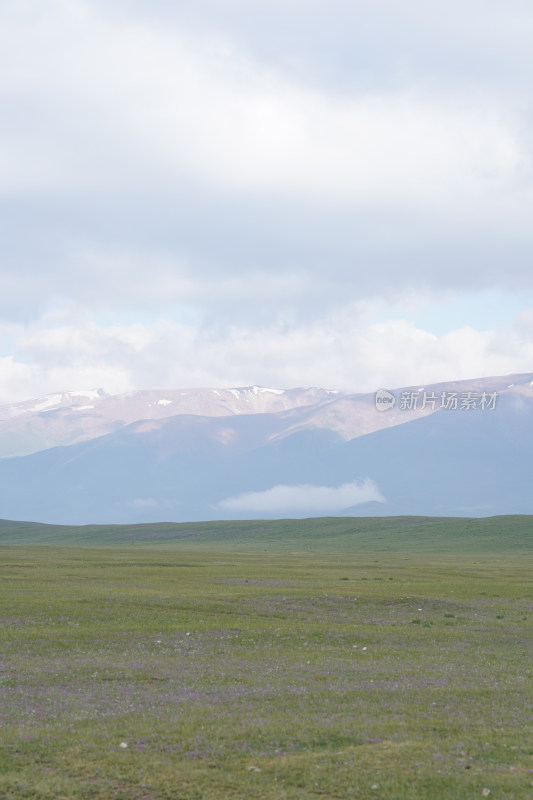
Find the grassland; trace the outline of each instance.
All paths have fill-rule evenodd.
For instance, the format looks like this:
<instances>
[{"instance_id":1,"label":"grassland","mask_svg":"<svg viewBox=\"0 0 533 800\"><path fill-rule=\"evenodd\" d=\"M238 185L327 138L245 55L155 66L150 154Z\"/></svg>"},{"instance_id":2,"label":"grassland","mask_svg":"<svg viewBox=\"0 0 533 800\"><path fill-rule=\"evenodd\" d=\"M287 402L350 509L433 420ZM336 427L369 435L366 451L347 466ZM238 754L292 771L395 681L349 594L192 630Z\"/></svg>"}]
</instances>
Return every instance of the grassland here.
<instances>
[{"instance_id":1,"label":"grassland","mask_svg":"<svg viewBox=\"0 0 533 800\"><path fill-rule=\"evenodd\" d=\"M130 539L123 528L46 529L22 523L0 524L0 797L10 800L219 800L337 798L381 798L389 800L464 800L487 796L512 800L533 799L533 559L530 517L483 521L461 520L312 520L289 523L222 523L212 526L129 527Z\"/></svg>"},{"instance_id":2,"label":"grassland","mask_svg":"<svg viewBox=\"0 0 533 800\"><path fill-rule=\"evenodd\" d=\"M246 553L281 551L352 553L377 552L447 554L457 557L467 554L533 555L533 517L524 515L482 518L390 517L344 518L340 517L282 520L231 521L121 525L60 526L0 520L0 544L32 544L92 547L130 546L135 547L204 549Z\"/></svg>"}]
</instances>

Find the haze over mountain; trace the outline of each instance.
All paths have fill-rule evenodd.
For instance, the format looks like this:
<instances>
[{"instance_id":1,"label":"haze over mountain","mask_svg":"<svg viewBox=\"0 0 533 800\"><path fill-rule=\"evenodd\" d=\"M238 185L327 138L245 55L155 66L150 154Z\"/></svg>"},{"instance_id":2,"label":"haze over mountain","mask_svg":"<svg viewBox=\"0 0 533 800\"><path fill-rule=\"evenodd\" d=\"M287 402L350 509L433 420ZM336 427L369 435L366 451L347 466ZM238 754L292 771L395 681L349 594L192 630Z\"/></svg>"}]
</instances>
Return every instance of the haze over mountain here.
<instances>
[{"instance_id":1,"label":"haze over mountain","mask_svg":"<svg viewBox=\"0 0 533 800\"><path fill-rule=\"evenodd\" d=\"M0 517L72 524L94 523L311 516L319 514L415 514L469 516L533 512L530 484L533 437L533 373L393 389L394 406L385 411L377 410L375 394L350 394L322 388L272 389L260 387L138 391L112 396L101 390L67 392L0 407Z\"/></svg>"}]
</instances>

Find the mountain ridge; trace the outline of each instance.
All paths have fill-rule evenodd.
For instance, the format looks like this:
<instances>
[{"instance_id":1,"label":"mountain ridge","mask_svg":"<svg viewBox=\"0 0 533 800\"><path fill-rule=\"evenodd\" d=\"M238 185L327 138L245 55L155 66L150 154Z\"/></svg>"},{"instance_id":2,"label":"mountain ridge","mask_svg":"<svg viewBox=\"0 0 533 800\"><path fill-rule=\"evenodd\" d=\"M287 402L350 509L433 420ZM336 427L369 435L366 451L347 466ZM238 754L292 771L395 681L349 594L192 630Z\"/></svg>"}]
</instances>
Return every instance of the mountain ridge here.
<instances>
[{"instance_id":1,"label":"mountain ridge","mask_svg":"<svg viewBox=\"0 0 533 800\"><path fill-rule=\"evenodd\" d=\"M157 403L164 398L160 392L142 393L142 409L162 410L162 416L119 419L122 399L113 400L115 411L110 431L85 437L81 441L45 447L23 455L0 458L0 517L66 524L159 522L169 518L181 521L312 516L323 512L350 516L423 514L433 516L491 516L496 514L533 513L531 454L533 447L533 373L395 389L395 406L383 412L377 409L374 394L343 394L325 390L278 390L279 394L252 389L238 395L199 389L218 412L222 395L224 415L168 414L168 406ZM28 413L25 418L36 423L37 442L44 440L39 421L52 433L57 414L61 422L69 409L51 409ZM494 406L470 404L484 395L494 397ZM185 408L198 397L185 392ZM0 446L10 432L0 427ZM265 406L277 408L291 403L291 407L266 412ZM445 408L438 405L439 392L447 401ZM109 398L97 396L94 403L109 403ZM86 397L79 394L75 401L83 406ZM31 439L32 425L23 429ZM456 406L447 402L454 395Z\"/></svg>"},{"instance_id":2,"label":"mountain ridge","mask_svg":"<svg viewBox=\"0 0 533 800\"><path fill-rule=\"evenodd\" d=\"M306 428L318 428L336 431L346 440L387 427L405 423L416 417L432 413L432 408L401 409L397 407L376 415L375 392L351 393L317 387L280 389L252 386L228 389L212 388L159 390L138 390L112 395L101 389L63 392L0 407L0 459L26 455L53 447L74 444L114 432L134 422L164 419L182 415L212 417L230 417L248 414L281 414L288 412L285 436ZM527 373L430 384L425 387L414 385L392 390L398 394L411 392L494 391L506 393L512 388L515 394L533 395L533 373Z\"/></svg>"}]
</instances>

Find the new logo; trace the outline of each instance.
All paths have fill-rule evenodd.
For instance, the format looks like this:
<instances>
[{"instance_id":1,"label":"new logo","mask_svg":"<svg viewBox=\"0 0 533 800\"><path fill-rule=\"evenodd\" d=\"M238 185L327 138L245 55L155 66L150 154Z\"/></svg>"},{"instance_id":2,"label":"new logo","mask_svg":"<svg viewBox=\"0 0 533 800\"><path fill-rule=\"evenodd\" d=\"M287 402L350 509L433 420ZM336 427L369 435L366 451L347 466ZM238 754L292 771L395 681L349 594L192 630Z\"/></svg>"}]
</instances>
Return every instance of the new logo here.
<instances>
[{"instance_id":1,"label":"new logo","mask_svg":"<svg viewBox=\"0 0 533 800\"><path fill-rule=\"evenodd\" d=\"M375 394L375 403L377 411L385 411L389 410L393 408L396 402L396 398L394 394L389 391L385 389L378 389Z\"/></svg>"}]
</instances>

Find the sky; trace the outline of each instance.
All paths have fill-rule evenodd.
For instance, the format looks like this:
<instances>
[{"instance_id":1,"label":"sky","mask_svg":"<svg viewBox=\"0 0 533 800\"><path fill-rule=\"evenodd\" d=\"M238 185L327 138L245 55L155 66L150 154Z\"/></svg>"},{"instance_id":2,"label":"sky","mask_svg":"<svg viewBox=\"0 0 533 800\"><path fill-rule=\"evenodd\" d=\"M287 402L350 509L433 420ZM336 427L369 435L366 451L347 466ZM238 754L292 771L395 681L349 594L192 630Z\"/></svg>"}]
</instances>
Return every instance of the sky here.
<instances>
[{"instance_id":1,"label":"sky","mask_svg":"<svg viewBox=\"0 0 533 800\"><path fill-rule=\"evenodd\" d=\"M353 391L533 371L533 92L533 7L529 0L404 0L327 0L112 0L21 0L0 5L0 404L63 390L101 387L111 393L147 388L266 386L272 387L317 386Z\"/></svg>"}]
</instances>

